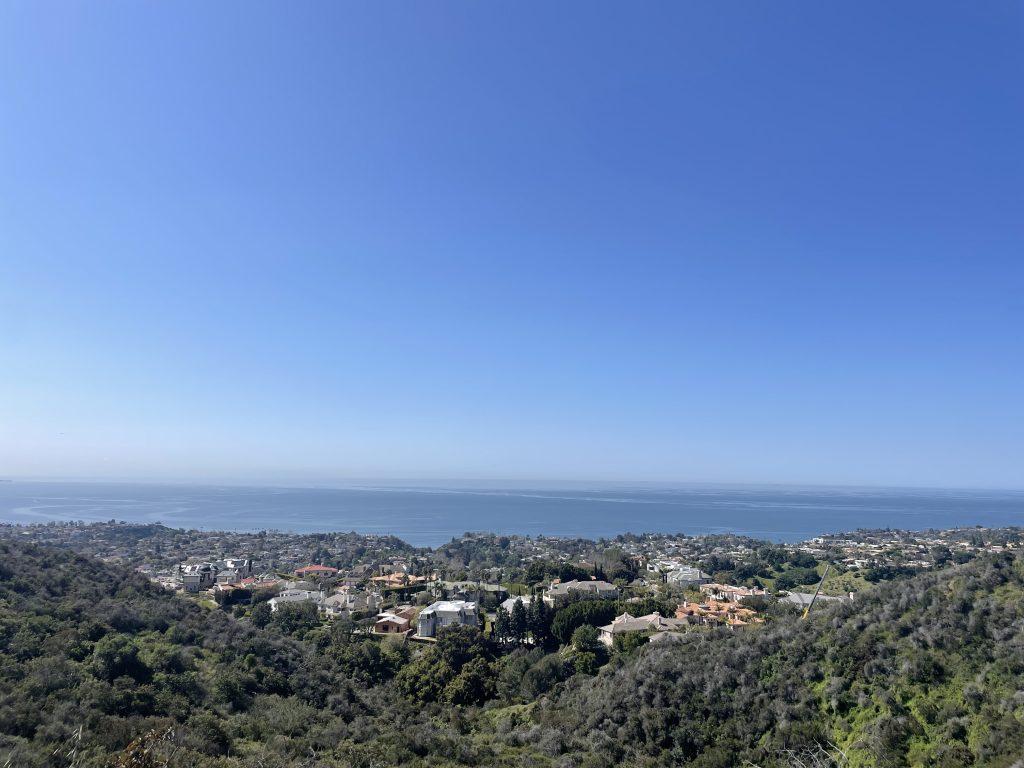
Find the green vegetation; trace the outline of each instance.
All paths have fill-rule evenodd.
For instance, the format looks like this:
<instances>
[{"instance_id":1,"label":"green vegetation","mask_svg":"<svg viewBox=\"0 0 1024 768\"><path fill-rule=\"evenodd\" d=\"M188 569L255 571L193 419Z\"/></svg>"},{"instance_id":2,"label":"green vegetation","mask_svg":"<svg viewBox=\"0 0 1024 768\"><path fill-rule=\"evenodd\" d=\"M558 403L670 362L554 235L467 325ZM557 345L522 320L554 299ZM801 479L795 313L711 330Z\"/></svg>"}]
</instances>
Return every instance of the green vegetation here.
<instances>
[{"instance_id":1,"label":"green vegetation","mask_svg":"<svg viewBox=\"0 0 1024 768\"><path fill-rule=\"evenodd\" d=\"M271 613L265 603L253 606L251 619L236 619L230 606L208 609L159 589L134 572L54 548L0 542L0 765L34 768L208 768L339 768L381 766L549 766L553 768L650 768L661 766L790 768L804 750L841 749L851 768L1011 767L1024 751L1024 557L1004 553L881 585L850 603L825 605L804 622L790 605L772 606L766 626L739 631L716 629L687 633L679 643L651 644L643 633L618 639L611 649L598 642L595 626L608 622L625 604L584 599L555 612L509 611L505 635L490 638L465 627L445 630L434 645L365 636L358 622L325 623L297 605ZM768 552L762 561L776 574L815 568L804 562L771 562ZM629 605L635 615L666 607L653 603Z\"/></svg>"}]
</instances>

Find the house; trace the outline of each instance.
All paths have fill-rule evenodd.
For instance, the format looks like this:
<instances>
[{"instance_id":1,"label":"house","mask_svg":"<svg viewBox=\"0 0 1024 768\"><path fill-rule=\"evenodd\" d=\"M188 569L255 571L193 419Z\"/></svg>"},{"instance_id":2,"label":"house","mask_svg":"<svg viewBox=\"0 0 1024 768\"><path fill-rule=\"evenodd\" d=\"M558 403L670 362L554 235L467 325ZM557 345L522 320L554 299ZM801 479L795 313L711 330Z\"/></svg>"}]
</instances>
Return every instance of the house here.
<instances>
[{"instance_id":1,"label":"house","mask_svg":"<svg viewBox=\"0 0 1024 768\"><path fill-rule=\"evenodd\" d=\"M411 630L411 619L404 616L401 616L391 612L385 612L377 615L373 628L374 634L404 634Z\"/></svg>"},{"instance_id":2,"label":"house","mask_svg":"<svg viewBox=\"0 0 1024 768\"><path fill-rule=\"evenodd\" d=\"M528 608L535 598L532 596L527 595L525 596L521 596L511 597L503 601L500 606L501 608L510 613L513 609L516 602L522 602L524 608Z\"/></svg>"},{"instance_id":3,"label":"house","mask_svg":"<svg viewBox=\"0 0 1024 768\"><path fill-rule=\"evenodd\" d=\"M329 566L312 564L295 570L295 575L300 578L319 577L329 577L338 574L338 569Z\"/></svg>"},{"instance_id":4,"label":"house","mask_svg":"<svg viewBox=\"0 0 1024 768\"><path fill-rule=\"evenodd\" d=\"M508 596L508 590L498 584L491 584L479 582L463 581L459 582L445 581L437 581L432 585L434 594L438 599L463 600L463 601L482 602L486 596L493 596L495 603L504 599Z\"/></svg>"},{"instance_id":5,"label":"house","mask_svg":"<svg viewBox=\"0 0 1024 768\"><path fill-rule=\"evenodd\" d=\"M618 598L618 591L615 586L605 581L599 580L581 581L574 580L565 582L552 582L544 597L545 602L553 606L560 606L569 602L573 597L582 598L614 599Z\"/></svg>"},{"instance_id":6,"label":"house","mask_svg":"<svg viewBox=\"0 0 1024 768\"><path fill-rule=\"evenodd\" d=\"M714 600L733 602L739 602L747 598L752 597L764 596L767 594L765 590L756 588L751 588L713 583L709 583L700 585L700 590Z\"/></svg>"},{"instance_id":7,"label":"house","mask_svg":"<svg viewBox=\"0 0 1024 768\"><path fill-rule=\"evenodd\" d=\"M407 574L408 573L393 573L373 577L369 580L382 588L399 589L420 584L426 581L425 577Z\"/></svg>"},{"instance_id":8,"label":"house","mask_svg":"<svg viewBox=\"0 0 1024 768\"><path fill-rule=\"evenodd\" d=\"M758 616L754 610L744 607L736 602L711 599L698 604L685 601L676 608L675 618L692 624L709 625L744 626L754 623L763 623L763 619Z\"/></svg>"},{"instance_id":9,"label":"house","mask_svg":"<svg viewBox=\"0 0 1024 768\"><path fill-rule=\"evenodd\" d=\"M638 632L652 632L656 633L678 631L684 629L689 623L685 620L663 617L657 612L643 616L635 617L626 612L614 619L611 624L599 628L599 638L601 642L610 647L613 645L615 636Z\"/></svg>"},{"instance_id":10,"label":"house","mask_svg":"<svg viewBox=\"0 0 1024 768\"><path fill-rule=\"evenodd\" d=\"M284 590L294 590L319 591L320 587L311 581L303 580L297 581L285 581L281 583L281 588Z\"/></svg>"},{"instance_id":11,"label":"house","mask_svg":"<svg viewBox=\"0 0 1024 768\"><path fill-rule=\"evenodd\" d=\"M276 578L256 577L249 577L240 581L238 585L252 590L271 589L281 586L282 581Z\"/></svg>"},{"instance_id":12,"label":"house","mask_svg":"<svg viewBox=\"0 0 1024 768\"><path fill-rule=\"evenodd\" d=\"M476 603L465 601L436 601L421 611L418 618L417 633L419 637L434 637L441 628L456 625L479 627L479 621Z\"/></svg>"},{"instance_id":13,"label":"house","mask_svg":"<svg viewBox=\"0 0 1024 768\"><path fill-rule=\"evenodd\" d=\"M399 605L389 611L389 612L401 617L408 619L411 621L417 617L418 610L415 606L409 605Z\"/></svg>"},{"instance_id":14,"label":"house","mask_svg":"<svg viewBox=\"0 0 1024 768\"><path fill-rule=\"evenodd\" d=\"M666 581L671 585L683 588L687 588L711 583L712 577L698 568L688 566L684 566L670 571L666 577Z\"/></svg>"},{"instance_id":15,"label":"house","mask_svg":"<svg viewBox=\"0 0 1024 768\"><path fill-rule=\"evenodd\" d=\"M358 586L369 578L373 573L373 568L367 564L359 564L354 566L343 574L339 574L338 584L351 587Z\"/></svg>"},{"instance_id":16,"label":"house","mask_svg":"<svg viewBox=\"0 0 1024 768\"><path fill-rule=\"evenodd\" d=\"M179 564L177 575L177 579L187 593L195 593L212 587L216 583L217 569L212 563Z\"/></svg>"},{"instance_id":17,"label":"house","mask_svg":"<svg viewBox=\"0 0 1024 768\"><path fill-rule=\"evenodd\" d=\"M323 599L320 604L322 609L330 617L347 617L354 612L365 613L376 613L382 602L382 598L378 593L350 592L344 591L332 595Z\"/></svg>"},{"instance_id":18,"label":"house","mask_svg":"<svg viewBox=\"0 0 1024 768\"><path fill-rule=\"evenodd\" d=\"M246 558L229 558L216 562L214 566L217 572L216 578L217 584L237 584L244 579L252 576L253 570L253 560Z\"/></svg>"},{"instance_id":19,"label":"house","mask_svg":"<svg viewBox=\"0 0 1024 768\"><path fill-rule=\"evenodd\" d=\"M317 591L297 589L287 589L268 601L272 612L277 611L280 605L288 603L313 602L319 606L323 596L322 592Z\"/></svg>"}]
</instances>

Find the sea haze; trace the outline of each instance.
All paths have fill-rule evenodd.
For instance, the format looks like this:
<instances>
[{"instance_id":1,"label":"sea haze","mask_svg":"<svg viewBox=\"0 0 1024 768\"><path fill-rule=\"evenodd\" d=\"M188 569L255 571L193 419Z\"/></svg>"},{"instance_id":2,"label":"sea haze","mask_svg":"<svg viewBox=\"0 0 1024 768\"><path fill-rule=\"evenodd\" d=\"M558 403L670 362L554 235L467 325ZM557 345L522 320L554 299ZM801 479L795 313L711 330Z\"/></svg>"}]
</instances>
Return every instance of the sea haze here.
<instances>
[{"instance_id":1,"label":"sea haze","mask_svg":"<svg viewBox=\"0 0 1024 768\"><path fill-rule=\"evenodd\" d=\"M102 521L158 522L173 527L212 530L277 530L303 532L336 530L395 535L417 546L436 546L468 531L600 538L627 532L680 532L693 535L731 532L780 541L796 541L827 532L883 527L919 529L981 525L993 527L1024 524L1024 491L988 491L795 487L723 487L701 486L662 488L617 486L591 490L563 489L428 487L262 488L114 483L16 482L0 482L0 520L5 522Z\"/></svg>"}]
</instances>

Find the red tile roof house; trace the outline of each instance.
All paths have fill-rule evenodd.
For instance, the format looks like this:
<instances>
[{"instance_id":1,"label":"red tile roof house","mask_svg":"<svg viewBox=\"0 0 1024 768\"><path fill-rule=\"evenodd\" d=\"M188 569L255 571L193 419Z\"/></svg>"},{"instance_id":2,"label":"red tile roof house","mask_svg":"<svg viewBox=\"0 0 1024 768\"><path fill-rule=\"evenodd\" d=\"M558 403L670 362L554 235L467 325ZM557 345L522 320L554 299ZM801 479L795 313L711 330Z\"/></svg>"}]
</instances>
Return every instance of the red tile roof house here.
<instances>
[{"instance_id":1,"label":"red tile roof house","mask_svg":"<svg viewBox=\"0 0 1024 768\"><path fill-rule=\"evenodd\" d=\"M332 576L338 573L338 569L323 565L314 565L312 564L295 570L295 574L299 577L316 576Z\"/></svg>"}]
</instances>

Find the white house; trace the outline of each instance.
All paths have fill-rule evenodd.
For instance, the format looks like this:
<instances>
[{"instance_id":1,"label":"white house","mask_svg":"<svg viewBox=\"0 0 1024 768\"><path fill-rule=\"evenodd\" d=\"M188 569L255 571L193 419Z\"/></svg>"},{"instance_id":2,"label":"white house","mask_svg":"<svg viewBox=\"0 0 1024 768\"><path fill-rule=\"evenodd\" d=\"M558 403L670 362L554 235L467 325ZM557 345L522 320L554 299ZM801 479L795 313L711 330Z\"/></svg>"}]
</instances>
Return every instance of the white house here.
<instances>
[{"instance_id":1,"label":"white house","mask_svg":"<svg viewBox=\"0 0 1024 768\"><path fill-rule=\"evenodd\" d=\"M436 601L421 611L418 618L417 634L421 637L435 637L439 629L449 626L460 625L475 627L479 627L479 621L476 603L467 601Z\"/></svg>"},{"instance_id":2,"label":"white house","mask_svg":"<svg viewBox=\"0 0 1024 768\"><path fill-rule=\"evenodd\" d=\"M314 602L319 606L323 596L321 592L308 590L294 589L286 589L273 598L268 601L272 611L276 611L280 605L287 603Z\"/></svg>"},{"instance_id":3,"label":"white house","mask_svg":"<svg viewBox=\"0 0 1024 768\"><path fill-rule=\"evenodd\" d=\"M523 596L516 596L508 598L501 603L500 607L509 613L513 610L515 603L521 601L523 605L524 609L529 607L535 598L529 595Z\"/></svg>"}]
</instances>

